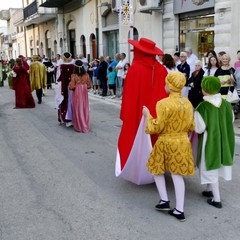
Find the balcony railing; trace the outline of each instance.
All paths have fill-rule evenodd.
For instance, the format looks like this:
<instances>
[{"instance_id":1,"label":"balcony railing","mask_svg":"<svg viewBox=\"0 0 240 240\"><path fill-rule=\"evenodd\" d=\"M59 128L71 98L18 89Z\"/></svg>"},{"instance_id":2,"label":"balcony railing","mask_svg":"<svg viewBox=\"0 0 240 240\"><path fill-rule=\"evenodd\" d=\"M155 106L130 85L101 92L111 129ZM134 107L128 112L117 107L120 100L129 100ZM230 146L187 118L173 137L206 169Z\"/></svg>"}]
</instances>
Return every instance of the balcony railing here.
<instances>
[{"instance_id":1,"label":"balcony railing","mask_svg":"<svg viewBox=\"0 0 240 240\"><path fill-rule=\"evenodd\" d=\"M70 12L82 7L88 2L92 0L60 0L62 1L56 0L45 0L40 6L49 8L53 8L64 9L64 12Z\"/></svg>"},{"instance_id":2,"label":"balcony railing","mask_svg":"<svg viewBox=\"0 0 240 240\"><path fill-rule=\"evenodd\" d=\"M43 6L39 5L39 1L37 1L35 0L23 9L23 19L18 21L16 21L16 25L20 25L27 26L34 24L40 24L40 23L48 21L55 18L57 13L57 9L55 8L51 8L41 7Z\"/></svg>"},{"instance_id":3,"label":"balcony railing","mask_svg":"<svg viewBox=\"0 0 240 240\"><path fill-rule=\"evenodd\" d=\"M25 8L23 10L24 19L27 19L38 12L38 10L37 1L34 1Z\"/></svg>"}]
</instances>

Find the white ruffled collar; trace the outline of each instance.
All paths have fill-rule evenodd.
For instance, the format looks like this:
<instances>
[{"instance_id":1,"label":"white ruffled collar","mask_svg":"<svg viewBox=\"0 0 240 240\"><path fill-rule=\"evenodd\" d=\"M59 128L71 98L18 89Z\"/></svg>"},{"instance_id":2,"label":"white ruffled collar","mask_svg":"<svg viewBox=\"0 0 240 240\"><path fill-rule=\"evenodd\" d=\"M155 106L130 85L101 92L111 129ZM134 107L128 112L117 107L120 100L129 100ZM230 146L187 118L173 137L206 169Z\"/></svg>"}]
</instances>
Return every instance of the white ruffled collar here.
<instances>
[{"instance_id":1,"label":"white ruffled collar","mask_svg":"<svg viewBox=\"0 0 240 240\"><path fill-rule=\"evenodd\" d=\"M208 102L209 102L216 107L220 107L222 102L222 98L220 93L216 94L207 96L204 96L203 99Z\"/></svg>"}]
</instances>

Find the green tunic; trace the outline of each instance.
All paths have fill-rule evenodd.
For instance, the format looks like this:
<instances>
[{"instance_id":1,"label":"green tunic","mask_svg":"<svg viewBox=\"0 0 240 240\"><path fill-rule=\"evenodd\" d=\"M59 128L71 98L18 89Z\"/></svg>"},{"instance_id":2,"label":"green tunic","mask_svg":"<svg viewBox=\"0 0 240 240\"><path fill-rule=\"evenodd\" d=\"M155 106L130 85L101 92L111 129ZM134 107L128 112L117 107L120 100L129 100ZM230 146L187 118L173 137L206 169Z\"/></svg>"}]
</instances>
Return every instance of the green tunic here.
<instances>
[{"instance_id":1,"label":"green tunic","mask_svg":"<svg viewBox=\"0 0 240 240\"><path fill-rule=\"evenodd\" d=\"M209 170L220 169L221 165L228 166L232 166L233 160L235 141L233 125L232 121L233 119L232 108L231 104L224 100L222 100L222 105L218 108L213 105L209 102L205 101L198 105L196 109L202 117L206 125L207 137L205 149L205 155L206 169ZM203 133L199 137L197 163L199 163L201 159L202 148L203 140Z\"/></svg>"}]
</instances>

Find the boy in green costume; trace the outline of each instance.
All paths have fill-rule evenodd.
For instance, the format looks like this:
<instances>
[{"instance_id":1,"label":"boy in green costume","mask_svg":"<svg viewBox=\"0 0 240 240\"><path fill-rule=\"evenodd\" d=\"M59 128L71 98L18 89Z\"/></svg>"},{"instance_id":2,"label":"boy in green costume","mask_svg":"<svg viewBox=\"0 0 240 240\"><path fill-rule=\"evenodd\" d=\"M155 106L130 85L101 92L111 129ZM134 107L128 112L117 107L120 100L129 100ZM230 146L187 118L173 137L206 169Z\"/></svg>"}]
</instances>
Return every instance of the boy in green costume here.
<instances>
[{"instance_id":1,"label":"boy in green costume","mask_svg":"<svg viewBox=\"0 0 240 240\"><path fill-rule=\"evenodd\" d=\"M201 184L207 184L206 190L202 192L203 196L209 197L207 203L217 208L222 208L219 189L219 178L220 176L228 181L232 179L232 170L234 151L235 141L233 124L234 120L234 115L231 104L221 98L219 91L221 87L221 83L217 77L208 76L204 78L201 83L204 101L198 105L194 114L196 125L195 131L199 134L198 154L197 161L200 171Z\"/></svg>"}]
</instances>

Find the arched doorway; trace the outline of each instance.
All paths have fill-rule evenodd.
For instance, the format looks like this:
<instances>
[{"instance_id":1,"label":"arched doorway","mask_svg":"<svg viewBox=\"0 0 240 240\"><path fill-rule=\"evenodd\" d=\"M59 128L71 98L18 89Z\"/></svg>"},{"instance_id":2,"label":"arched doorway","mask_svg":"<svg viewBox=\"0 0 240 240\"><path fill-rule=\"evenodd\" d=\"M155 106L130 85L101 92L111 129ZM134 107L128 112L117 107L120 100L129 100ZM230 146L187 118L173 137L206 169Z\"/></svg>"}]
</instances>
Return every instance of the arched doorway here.
<instances>
[{"instance_id":1,"label":"arched doorway","mask_svg":"<svg viewBox=\"0 0 240 240\"><path fill-rule=\"evenodd\" d=\"M137 40L139 39L139 35L138 31L135 27L133 28L128 33L128 39ZM131 50L131 46L132 45L128 44L128 49L129 63L133 58L133 52Z\"/></svg>"},{"instance_id":2,"label":"arched doorway","mask_svg":"<svg viewBox=\"0 0 240 240\"><path fill-rule=\"evenodd\" d=\"M37 55L39 55L39 40L37 40L36 43L36 47Z\"/></svg>"},{"instance_id":3,"label":"arched doorway","mask_svg":"<svg viewBox=\"0 0 240 240\"><path fill-rule=\"evenodd\" d=\"M56 57L57 53L58 55L57 48L57 42L58 41L54 40L54 53L52 57Z\"/></svg>"},{"instance_id":4,"label":"arched doorway","mask_svg":"<svg viewBox=\"0 0 240 240\"><path fill-rule=\"evenodd\" d=\"M85 56L83 57L87 57L86 54L86 39L84 35L83 34L80 38L80 48L81 50L80 54L81 53Z\"/></svg>"},{"instance_id":5,"label":"arched doorway","mask_svg":"<svg viewBox=\"0 0 240 240\"><path fill-rule=\"evenodd\" d=\"M33 41L31 38L30 43L30 55L32 56L34 53L33 48L34 50Z\"/></svg>"},{"instance_id":6,"label":"arched doorway","mask_svg":"<svg viewBox=\"0 0 240 240\"><path fill-rule=\"evenodd\" d=\"M43 43L41 41L40 46L40 53L39 53L42 57L44 55L43 48L44 50Z\"/></svg>"},{"instance_id":7,"label":"arched doorway","mask_svg":"<svg viewBox=\"0 0 240 240\"><path fill-rule=\"evenodd\" d=\"M46 56L49 58L51 58L51 35L50 31L47 30L45 34L45 40L46 52Z\"/></svg>"},{"instance_id":8,"label":"arched doorway","mask_svg":"<svg viewBox=\"0 0 240 240\"><path fill-rule=\"evenodd\" d=\"M68 28L68 36L69 50L73 57L75 58L76 56L76 40L75 25L74 21L70 21L67 28Z\"/></svg>"},{"instance_id":9,"label":"arched doorway","mask_svg":"<svg viewBox=\"0 0 240 240\"><path fill-rule=\"evenodd\" d=\"M89 60L97 58L97 47L96 38L94 34L91 34L90 37L90 57L91 59Z\"/></svg>"},{"instance_id":10,"label":"arched doorway","mask_svg":"<svg viewBox=\"0 0 240 240\"><path fill-rule=\"evenodd\" d=\"M64 49L63 48L63 40L64 39L60 38L60 49L61 53L59 54L63 54Z\"/></svg>"}]
</instances>

